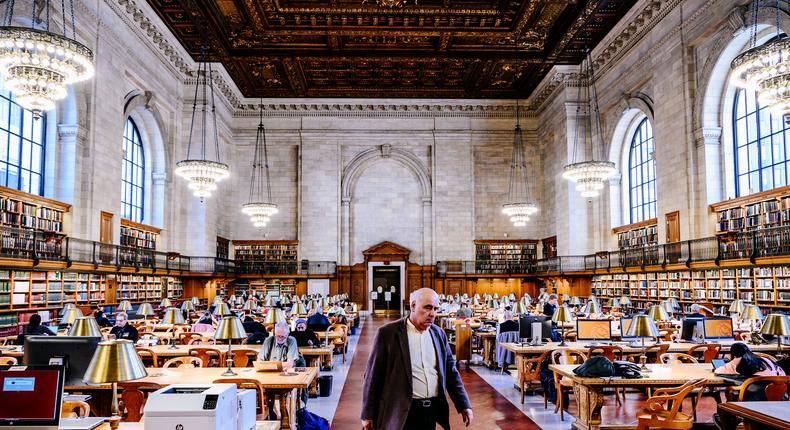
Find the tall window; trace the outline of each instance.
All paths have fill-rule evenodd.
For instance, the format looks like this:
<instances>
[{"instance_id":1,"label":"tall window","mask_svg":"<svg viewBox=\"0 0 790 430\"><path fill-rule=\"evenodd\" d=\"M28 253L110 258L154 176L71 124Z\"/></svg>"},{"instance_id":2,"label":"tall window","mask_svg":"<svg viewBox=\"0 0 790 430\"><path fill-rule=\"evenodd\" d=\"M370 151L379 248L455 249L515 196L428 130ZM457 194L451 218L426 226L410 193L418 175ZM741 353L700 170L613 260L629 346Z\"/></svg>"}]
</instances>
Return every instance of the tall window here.
<instances>
[{"instance_id":1,"label":"tall window","mask_svg":"<svg viewBox=\"0 0 790 430\"><path fill-rule=\"evenodd\" d=\"M780 116L771 114L767 107L760 106L754 92L740 89L736 92L735 99L733 117L734 144L735 148L736 195L740 196L780 187L788 184L787 145L790 140L790 130Z\"/></svg>"},{"instance_id":2,"label":"tall window","mask_svg":"<svg viewBox=\"0 0 790 430\"><path fill-rule=\"evenodd\" d=\"M43 196L43 174L45 151L45 140L46 116L42 115L40 119L34 120L32 111L23 109L15 102L12 93L0 89L0 185Z\"/></svg>"},{"instance_id":3,"label":"tall window","mask_svg":"<svg viewBox=\"0 0 790 430\"><path fill-rule=\"evenodd\" d=\"M646 117L638 125L631 140L629 159L629 178L630 222L635 223L656 217L655 162L653 157L654 149L654 140L652 126Z\"/></svg>"},{"instance_id":4,"label":"tall window","mask_svg":"<svg viewBox=\"0 0 790 430\"><path fill-rule=\"evenodd\" d=\"M124 152L124 156L122 168L122 182L121 211L122 217L137 222L143 222L144 206L144 185L145 163L142 145L139 132L133 120L129 117L125 125L123 140Z\"/></svg>"}]
</instances>

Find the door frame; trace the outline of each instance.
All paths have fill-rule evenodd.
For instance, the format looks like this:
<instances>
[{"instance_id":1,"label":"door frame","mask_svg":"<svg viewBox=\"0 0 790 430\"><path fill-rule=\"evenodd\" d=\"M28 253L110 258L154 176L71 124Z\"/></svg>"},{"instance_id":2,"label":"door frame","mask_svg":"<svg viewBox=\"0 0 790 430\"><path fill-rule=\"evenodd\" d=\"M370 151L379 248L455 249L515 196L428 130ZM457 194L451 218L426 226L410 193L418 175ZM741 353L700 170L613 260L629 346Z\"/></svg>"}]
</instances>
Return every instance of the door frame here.
<instances>
[{"instance_id":1,"label":"door frame","mask_svg":"<svg viewBox=\"0 0 790 430\"><path fill-rule=\"evenodd\" d=\"M368 262L367 271L367 284L371 289L373 285L373 267L390 267L395 266L399 267L400 289L400 301L397 303L399 315L403 316L403 308L401 304L405 298L404 296L406 277L406 261L395 261L387 263L383 262L372 262ZM368 310L373 314L373 303L370 292L368 290Z\"/></svg>"}]
</instances>

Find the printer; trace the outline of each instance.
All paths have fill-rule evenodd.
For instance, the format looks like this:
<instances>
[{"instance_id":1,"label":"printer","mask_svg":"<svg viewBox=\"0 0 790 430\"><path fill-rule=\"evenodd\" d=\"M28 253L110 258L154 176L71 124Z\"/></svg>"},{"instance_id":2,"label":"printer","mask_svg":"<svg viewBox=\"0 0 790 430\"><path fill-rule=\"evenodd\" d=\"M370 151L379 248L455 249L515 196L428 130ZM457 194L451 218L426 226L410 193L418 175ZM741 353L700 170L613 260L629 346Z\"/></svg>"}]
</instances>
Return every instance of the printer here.
<instances>
[{"instance_id":1,"label":"printer","mask_svg":"<svg viewBox=\"0 0 790 430\"><path fill-rule=\"evenodd\" d=\"M237 390L236 384L174 384L151 393L144 408L144 430L249 430L255 428L256 405L254 390Z\"/></svg>"}]
</instances>

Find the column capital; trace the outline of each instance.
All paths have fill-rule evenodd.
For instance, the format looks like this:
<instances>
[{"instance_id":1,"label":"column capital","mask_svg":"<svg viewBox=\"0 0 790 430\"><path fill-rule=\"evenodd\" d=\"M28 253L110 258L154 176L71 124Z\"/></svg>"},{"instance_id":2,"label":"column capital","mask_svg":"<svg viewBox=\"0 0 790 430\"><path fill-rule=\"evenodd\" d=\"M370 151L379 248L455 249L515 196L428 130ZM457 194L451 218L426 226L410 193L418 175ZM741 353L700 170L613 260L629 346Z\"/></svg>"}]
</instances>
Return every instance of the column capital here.
<instances>
[{"instance_id":1,"label":"column capital","mask_svg":"<svg viewBox=\"0 0 790 430\"><path fill-rule=\"evenodd\" d=\"M59 124L57 127L57 131L59 140L74 140L78 138L84 138L85 134L84 130L76 124Z\"/></svg>"},{"instance_id":2,"label":"column capital","mask_svg":"<svg viewBox=\"0 0 790 430\"><path fill-rule=\"evenodd\" d=\"M722 127L701 127L694 131L694 137L696 146L700 147L704 145L720 145L721 143Z\"/></svg>"},{"instance_id":3,"label":"column capital","mask_svg":"<svg viewBox=\"0 0 790 430\"><path fill-rule=\"evenodd\" d=\"M609 185L612 186L618 186L621 184L622 180L622 174L621 172L617 172L616 174L609 179Z\"/></svg>"},{"instance_id":4,"label":"column capital","mask_svg":"<svg viewBox=\"0 0 790 430\"><path fill-rule=\"evenodd\" d=\"M165 183L166 178L166 174L163 172L153 172L152 175L152 181L154 185L161 185Z\"/></svg>"},{"instance_id":5,"label":"column capital","mask_svg":"<svg viewBox=\"0 0 790 430\"><path fill-rule=\"evenodd\" d=\"M428 206L432 205L432 198L430 197L422 197L422 200L423 206Z\"/></svg>"},{"instance_id":6,"label":"column capital","mask_svg":"<svg viewBox=\"0 0 790 430\"><path fill-rule=\"evenodd\" d=\"M341 205L344 206L349 206L352 200L353 199L349 196L343 196L341 200Z\"/></svg>"}]
</instances>

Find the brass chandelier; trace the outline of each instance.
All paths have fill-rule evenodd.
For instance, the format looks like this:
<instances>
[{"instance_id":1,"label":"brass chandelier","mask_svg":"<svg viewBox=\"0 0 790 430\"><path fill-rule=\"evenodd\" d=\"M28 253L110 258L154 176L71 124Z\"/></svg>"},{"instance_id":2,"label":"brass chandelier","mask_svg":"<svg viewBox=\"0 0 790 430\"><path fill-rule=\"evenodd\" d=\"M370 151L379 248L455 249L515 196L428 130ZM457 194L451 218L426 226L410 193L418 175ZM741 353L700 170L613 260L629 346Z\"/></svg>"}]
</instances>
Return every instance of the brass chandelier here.
<instances>
[{"instance_id":1,"label":"brass chandelier","mask_svg":"<svg viewBox=\"0 0 790 430\"><path fill-rule=\"evenodd\" d=\"M520 126L518 100L516 100L516 115L517 123L514 130L514 139L511 166L508 199L502 208L502 213L509 217L515 227L524 227L532 215L538 211L537 205L532 197L527 178L527 172L522 131Z\"/></svg>"},{"instance_id":2,"label":"brass chandelier","mask_svg":"<svg viewBox=\"0 0 790 430\"><path fill-rule=\"evenodd\" d=\"M242 206L242 212L249 217L255 228L262 228L266 226L272 216L278 212L278 206L274 204L272 199L267 146L265 134L265 128L263 124L263 105L261 101L260 110L260 114L256 137L249 196L248 202Z\"/></svg>"}]
</instances>

